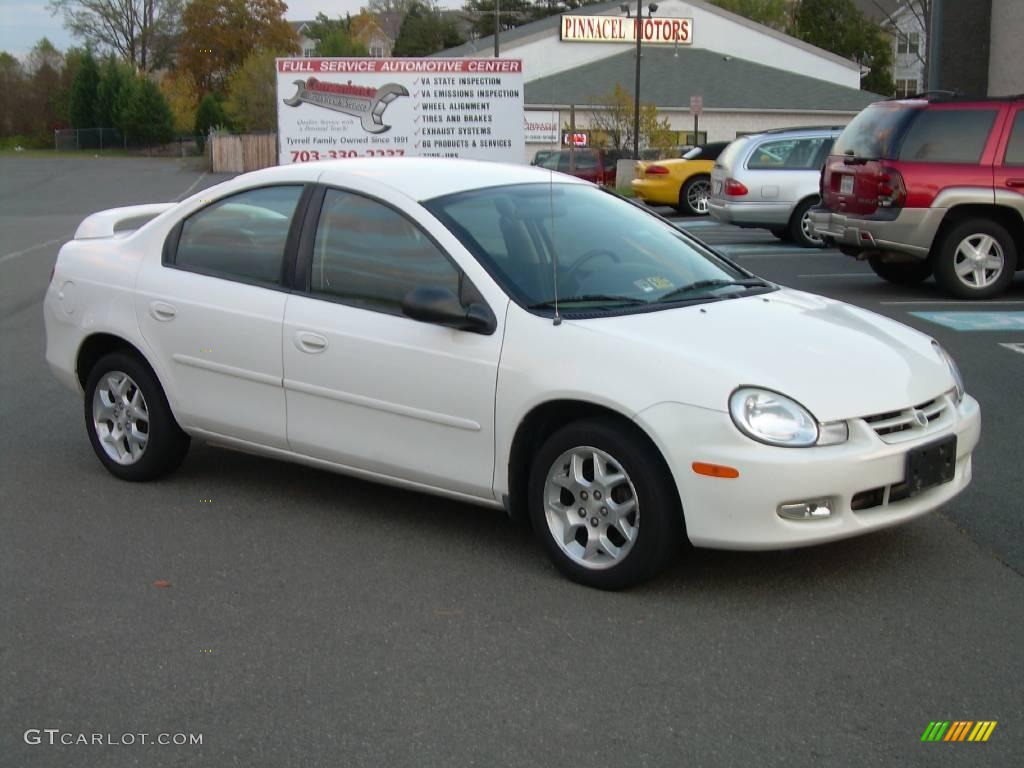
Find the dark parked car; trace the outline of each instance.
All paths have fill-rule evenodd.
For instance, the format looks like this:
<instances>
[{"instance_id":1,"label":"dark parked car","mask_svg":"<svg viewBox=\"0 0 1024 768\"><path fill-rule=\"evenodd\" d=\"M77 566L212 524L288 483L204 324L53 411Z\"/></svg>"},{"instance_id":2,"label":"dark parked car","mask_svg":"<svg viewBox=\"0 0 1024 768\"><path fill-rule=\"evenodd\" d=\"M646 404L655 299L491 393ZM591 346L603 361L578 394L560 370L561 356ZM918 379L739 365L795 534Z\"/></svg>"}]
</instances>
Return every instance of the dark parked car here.
<instances>
[{"instance_id":1,"label":"dark parked car","mask_svg":"<svg viewBox=\"0 0 1024 768\"><path fill-rule=\"evenodd\" d=\"M612 150L585 148L580 148L573 151L567 150L557 150L536 164L540 167L557 171L575 176L597 184L614 186L616 179L616 161L622 155ZM573 153L576 158L570 160Z\"/></svg>"}]
</instances>

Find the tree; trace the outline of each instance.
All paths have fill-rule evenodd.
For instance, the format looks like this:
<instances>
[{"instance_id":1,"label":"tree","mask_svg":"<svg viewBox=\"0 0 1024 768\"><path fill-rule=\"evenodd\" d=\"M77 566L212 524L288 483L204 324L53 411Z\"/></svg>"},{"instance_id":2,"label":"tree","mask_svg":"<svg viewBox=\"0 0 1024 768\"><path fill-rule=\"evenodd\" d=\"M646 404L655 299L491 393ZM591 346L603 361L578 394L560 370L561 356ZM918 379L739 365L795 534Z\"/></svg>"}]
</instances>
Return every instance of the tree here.
<instances>
[{"instance_id":1,"label":"tree","mask_svg":"<svg viewBox=\"0 0 1024 768\"><path fill-rule=\"evenodd\" d=\"M200 103L197 109L195 117L194 132L197 136L204 137L208 135L211 129L226 126L228 121L220 101L212 94L207 94Z\"/></svg>"},{"instance_id":2,"label":"tree","mask_svg":"<svg viewBox=\"0 0 1024 768\"><path fill-rule=\"evenodd\" d=\"M26 59L29 76L24 101L20 108L24 110L26 118L25 132L40 141L47 139L52 142L52 131L59 125L59 116L60 78L64 60L63 56L45 36L33 47Z\"/></svg>"},{"instance_id":3,"label":"tree","mask_svg":"<svg viewBox=\"0 0 1024 768\"><path fill-rule=\"evenodd\" d=\"M65 27L76 37L83 39L87 45L97 50L114 52L134 68L147 72L166 65L173 51L180 28L182 0L50 0L49 5L52 14L62 13Z\"/></svg>"},{"instance_id":4,"label":"tree","mask_svg":"<svg viewBox=\"0 0 1024 768\"><path fill-rule=\"evenodd\" d=\"M923 68L923 76L921 86L921 90L928 90L930 43L930 31L932 0L904 0L895 13L888 16L888 12L877 0L873 0L875 5L886 17L882 24L883 28L899 42L909 43L909 34L914 31L913 26L923 33L923 43L914 54L916 58ZM913 20L913 24L900 23L899 15L906 14Z\"/></svg>"},{"instance_id":5,"label":"tree","mask_svg":"<svg viewBox=\"0 0 1024 768\"><path fill-rule=\"evenodd\" d=\"M364 57L369 54L364 44L353 39L351 32L351 22L350 18L332 20L323 13L319 13L314 21L307 26L306 33L309 38L317 41L316 52L317 56L344 57Z\"/></svg>"},{"instance_id":6,"label":"tree","mask_svg":"<svg viewBox=\"0 0 1024 768\"><path fill-rule=\"evenodd\" d=\"M254 50L263 49L279 55L298 53L298 37L283 16L287 7L282 0L192 0L186 7L182 15L183 34L179 52L179 65L191 78L198 92L205 93L221 90L233 72L237 70Z\"/></svg>"},{"instance_id":7,"label":"tree","mask_svg":"<svg viewBox=\"0 0 1024 768\"><path fill-rule=\"evenodd\" d=\"M596 132L597 144L621 151L631 151L633 143L634 119L634 101L632 93L617 83L612 90L593 99L594 109L590 116L589 123L592 133ZM641 104L640 111L640 147L653 147L661 149L672 149L676 143L667 118L658 118L656 104Z\"/></svg>"},{"instance_id":8,"label":"tree","mask_svg":"<svg viewBox=\"0 0 1024 768\"><path fill-rule=\"evenodd\" d=\"M255 51L245 62L242 67L233 74L228 83L228 95L224 106L226 114L235 128L240 131L273 131L277 124L276 76L275 53L266 51Z\"/></svg>"},{"instance_id":9,"label":"tree","mask_svg":"<svg viewBox=\"0 0 1024 768\"><path fill-rule=\"evenodd\" d=\"M715 5L781 32L785 32L790 28L791 20L792 3L787 0L709 0Z\"/></svg>"},{"instance_id":10,"label":"tree","mask_svg":"<svg viewBox=\"0 0 1024 768\"><path fill-rule=\"evenodd\" d=\"M99 67L91 51L87 50L81 60L73 79L70 93L69 116L71 126L75 128L88 128L97 126L97 106L100 81L100 72Z\"/></svg>"},{"instance_id":11,"label":"tree","mask_svg":"<svg viewBox=\"0 0 1024 768\"><path fill-rule=\"evenodd\" d=\"M129 66L110 56L103 64L100 74L100 80L97 90L97 96L95 116L98 127L105 128L113 128L117 126L117 118L116 113L121 91L132 78L133 74Z\"/></svg>"},{"instance_id":12,"label":"tree","mask_svg":"<svg viewBox=\"0 0 1024 768\"><path fill-rule=\"evenodd\" d=\"M413 3L403 21L393 49L394 56L426 56L462 44L464 41L453 21L444 18L434 9L419 3Z\"/></svg>"},{"instance_id":13,"label":"tree","mask_svg":"<svg viewBox=\"0 0 1024 768\"><path fill-rule=\"evenodd\" d=\"M119 93L116 110L117 122L116 126L128 139L131 143L146 146L170 142L174 136L173 116L166 100L156 84L146 76L137 76L130 79Z\"/></svg>"},{"instance_id":14,"label":"tree","mask_svg":"<svg viewBox=\"0 0 1024 768\"><path fill-rule=\"evenodd\" d=\"M529 0L497 0L500 19L500 30L511 29L533 20L552 14L543 13L541 9L546 6L538 6ZM495 30L495 12L496 0L467 0L463 9L470 18L473 31L478 37L493 35ZM556 13L561 11L552 11Z\"/></svg>"},{"instance_id":15,"label":"tree","mask_svg":"<svg viewBox=\"0 0 1024 768\"><path fill-rule=\"evenodd\" d=\"M24 99L26 87L26 77L20 61L14 56L4 50L0 55L0 135L7 136L18 134L24 132Z\"/></svg>"},{"instance_id":16,"label":"tree","mask_svg":"<svg viewBox=\"0 0 1024 768\"><path fill-rule=\"evenodd\" d=\"M178 134L190 134L193 130L198 100L198 95L190 79L181 73L176 71L167 74L160 80L160 89L167 101L173 117L175 130Z\"/></svg>"},{"instance_id":17,"label":"tree","mask_svg":"<svg viewBox=\"0 0 1024 768\"><path fill-rule=\"evenodd\" d=\"M861 85L864 89L886 94L892 93L894 89L891 72L892 52L888 38L879 25L865 17L851 0L800 0L794 12L791 34L800 39L824 49L853 60L870 69L869 74L862 79Z\"/></svg>"},{"instance_id":18,"label":"tree","mask_svg":"<svg viewBox=\"0 0 1024 768\"><path fill-rule=\"evenodd\" d=\"M423 0L370 0L364 9L374 16L384 31L391 39L396 40L400 32L401 23L413 5L423 2ZM425 0L432 7L437 4L432 0Z\"/></svg>"}]
</instances>

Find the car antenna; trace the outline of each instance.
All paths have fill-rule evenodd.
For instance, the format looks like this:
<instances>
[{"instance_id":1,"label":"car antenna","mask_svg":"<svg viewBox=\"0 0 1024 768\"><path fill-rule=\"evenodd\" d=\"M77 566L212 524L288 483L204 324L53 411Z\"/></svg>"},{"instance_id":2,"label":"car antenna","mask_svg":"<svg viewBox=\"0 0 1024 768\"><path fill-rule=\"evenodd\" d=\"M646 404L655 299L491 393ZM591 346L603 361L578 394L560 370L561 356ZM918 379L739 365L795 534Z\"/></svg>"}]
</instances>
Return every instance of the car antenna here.
<instances>
[{"instance_id":1,"label":"car antenna","mask_svg":"<svg viewBox=\"0 0 1024 768\"><path fill-rule=\"evenodd\" d=\"M555 221L553 199L553 171L549 171L549 210L551 218L552 263L553 267L554 303L554 313L553 326L559 326L562 322L558 307L558 274L557 251L557 241L555 229Z\"/></svg>"}]
</instances>

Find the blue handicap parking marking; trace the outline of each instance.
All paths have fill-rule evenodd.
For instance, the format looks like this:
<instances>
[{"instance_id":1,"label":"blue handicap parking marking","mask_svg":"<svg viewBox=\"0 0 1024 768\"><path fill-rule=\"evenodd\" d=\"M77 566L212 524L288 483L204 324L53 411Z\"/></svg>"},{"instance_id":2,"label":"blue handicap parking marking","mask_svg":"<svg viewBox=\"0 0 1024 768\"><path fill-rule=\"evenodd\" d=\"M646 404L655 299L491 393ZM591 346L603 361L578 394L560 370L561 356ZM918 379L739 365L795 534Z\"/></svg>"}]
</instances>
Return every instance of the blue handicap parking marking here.
<instances>
[{"instance_id":1,"label":"blue handicap parking marking","mask_svg":"<svg viewBox=\"0 0 1024 768\"><path fill-rule=\"evenodd\" d=\"M910 314L928 321L959 331L998 331L1019 330L1024 331L1024 312L1006 311L973 312L968 311L948 311L944 312L911 312Z\"/></svg>"}]
</instances>

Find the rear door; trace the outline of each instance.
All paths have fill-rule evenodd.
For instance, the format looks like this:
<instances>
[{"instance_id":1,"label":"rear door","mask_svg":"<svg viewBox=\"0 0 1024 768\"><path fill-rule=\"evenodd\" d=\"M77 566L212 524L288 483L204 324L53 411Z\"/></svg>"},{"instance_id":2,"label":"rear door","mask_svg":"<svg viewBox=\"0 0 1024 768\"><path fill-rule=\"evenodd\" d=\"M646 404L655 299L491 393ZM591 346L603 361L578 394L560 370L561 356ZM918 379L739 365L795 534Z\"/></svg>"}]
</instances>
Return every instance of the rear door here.
<instances>
[{"instance_id":1,"label":"rear door","mask_svg":"<svg viewBox=\"0 0 1024 768\"><path fill-rule=\"evenodd\" d=\"M746 172L739 178L750 190L752 198L766 202L793 205L818 191L821 163L834 140L834 136L820 135L816 136L782 136L762 141L753 151L746 163Z\"/></svg>"},{"instance_id":2,"label":"rear door","mask_svg":"<svg viewBox=\"0 0 1024 768\"><path fill-rule=\"evenodd\" d=\"M1007 122L1008 129L997 156L999 157L994 173L996 202L1015 208L1024 219L1024 105L1018 102L1011 107Z\"/></svg>"},{"instance_id":3,"label":"rear door","mask_svg":"<svg viewBox=\"0 0 1024 768\"><path fill-rule=\"evenodd\" d=\"M135 296L137 317L142 335L164 365L163 373L178 402L177 417L187 426L273 447L286 448L284 392L282 386L282 326L287 295L286 256L294 247L297 237L296 211L307 193L301 183L255 188L218 201L194 213L169 234L162 260L146 259L140 269Z\"/></svg>"}]
</instances>

